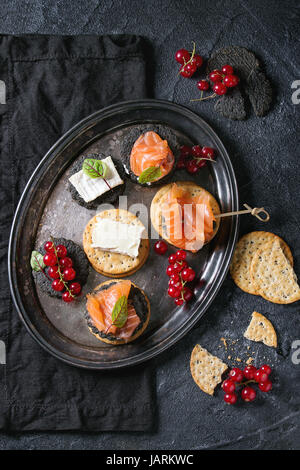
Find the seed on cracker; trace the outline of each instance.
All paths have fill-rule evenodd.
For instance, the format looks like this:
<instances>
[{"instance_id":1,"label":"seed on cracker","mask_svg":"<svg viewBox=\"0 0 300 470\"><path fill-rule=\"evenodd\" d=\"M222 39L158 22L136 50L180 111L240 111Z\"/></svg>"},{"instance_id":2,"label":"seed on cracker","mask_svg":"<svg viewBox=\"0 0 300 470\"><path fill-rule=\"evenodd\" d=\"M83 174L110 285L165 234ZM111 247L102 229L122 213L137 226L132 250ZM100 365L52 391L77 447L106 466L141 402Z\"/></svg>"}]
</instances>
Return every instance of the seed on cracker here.
<instances>
[{"instance_id":1,"label":"seed on cracker","mask_svg":"<svg viewBox=\"0 0 300 470\"><path fill-rule=\"evenodd\" d=\"M203 391L208 394L213 395L215 387L222 381L222 375L229 367L218 358L209 353L206 349L202 348L198 343L194 348L191 355L190 364L190 368L192 376L195 382L199 387Z\"/></svg>"},{"instance_id":2,"label":"seed on cracker","mask_svg":"<svg viewBox=\"0 0 300 470\"><path fill-rule=\"evenodd\" d=\"M252 317L247 329L244 334L244 337L252 341L263 342L267 346L273 347L277 348L277 337L276 332L271 322L263 315L255 311L252 313Z\"/></svg>"},{"instance_id":3,"label":"seed on cracker","mask_svg":"<svg viewBox=\"0 0 300 470\"><path fill-rule=\"evenodd\" d=\"M300 300L300 288L298 284L296 275L289 261L285 255L280 243L279 239L275 239L268 242L258 249L253 258L250 269L251 278L256 291L264 298L274 303L283 304L288 304Z\"/></svg>"},{"instance_id":4,"label":"seed on cracker","mask_svg":"<svg viewBox=\"0 0 300 470\"><path fill-rule=\"evenodd\" d=\"M293 257L290 249L284 240L271 232L259 231L255 231L247 234L240 238L236 246L230 268L231 275L236 285L246 292L251 294L258 295L250 274L250 269L251 263L256 252L264 244L275 239L279 241L282 248L291 265L293 266Z\"/></svg>"}]
</instances>

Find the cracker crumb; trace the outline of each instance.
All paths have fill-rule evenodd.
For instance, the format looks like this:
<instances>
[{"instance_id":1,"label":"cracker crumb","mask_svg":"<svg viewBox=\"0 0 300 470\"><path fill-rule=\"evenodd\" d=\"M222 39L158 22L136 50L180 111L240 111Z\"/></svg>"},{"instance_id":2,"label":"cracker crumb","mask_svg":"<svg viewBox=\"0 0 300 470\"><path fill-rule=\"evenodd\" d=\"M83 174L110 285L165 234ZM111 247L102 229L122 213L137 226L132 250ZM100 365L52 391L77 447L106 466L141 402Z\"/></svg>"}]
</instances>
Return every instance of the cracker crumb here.
<instances>
[{"instance_id":1,"label":"cracker crumb","mask_svg":"<svg viewBox=\"0 0 300 470\"><path fill-rule=\"evenodd\" d=\"M225 348L227 351L227 342L225 338L223 337L221 337L220 340L222 341Z\"/></svg>"},{"instance_id":2,"label":"cracker crumb","mask_svg":"<svg viewBox=\"0 0 300 470\"><path fill-rule=\"evenodd\" d=\"M255 359L253 357L249 357L247 361L246 360L246 364L250 365L253 361Z\"/></svg>"}]
</instances>

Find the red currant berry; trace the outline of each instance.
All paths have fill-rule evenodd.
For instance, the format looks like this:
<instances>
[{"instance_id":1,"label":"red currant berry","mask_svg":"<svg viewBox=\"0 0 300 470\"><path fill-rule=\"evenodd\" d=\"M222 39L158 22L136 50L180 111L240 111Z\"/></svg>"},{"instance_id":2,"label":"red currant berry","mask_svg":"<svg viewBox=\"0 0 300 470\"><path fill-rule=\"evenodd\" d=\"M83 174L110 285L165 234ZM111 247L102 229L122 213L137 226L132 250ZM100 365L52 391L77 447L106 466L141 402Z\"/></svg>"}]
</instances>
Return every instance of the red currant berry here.
<instances>
[{"instance_id":1,"label":"red currant berry","mask_svg":"<svg viewBox=\"0 0 300 470\"><path fill-rule=\"evenodd\" d=\"M224 65L222 68L222 70L223 74L227 75L228 74L233 74L233 70L234 71L232 66L230 65Z\"/></svg>"},{"instance_id":2,"label":"red currant berry","mask_svg":"<svg viewBox=\"0 0 300 470\"><path fill-rule=\"evenodd\" d=\"M188 282L192 282L194 280L195 276L196 275L194 270L190 267L188 267L182 271L181 274L183 280Z\"/></svg>"},{"instance_id":3,"label":"red currant berry","mask_svg":"<svg viewBox=\"0 0 300 470\"><path fill-rule=\"evenodd\" d=\"M181 297L175 299L175 303L178 307L179 306L183 305L184 301Z\"/></svg>"},{"instance_id":4,"label":"red currant berry","mask_svg":"<svg viewBox=\"0 0 300 470\"><path fill-rule=\"evenodd\" d=\"M169 264L173 264L177 261L177 257L175 253L171 254L168 258Z\"/></svg>"},{"instance_id":5,"label":"red currant berry","mask_svg":"<svg viewBox=\"0 0 300 470\"><path fill-rule=\"evenodd\" d=\"M177 288L181 289L182 285L180 281L175 281L174 279L170 278L169 282L169 286L173 286Z\"/></svg>"},{"instance_id":6,"label":"red currant berry","mask_svg":"<svg viewBox=\"0 0 300 470\"><path fill-rule=\"evenodd\" d=\"M44 248L47 253L53 253L55 252L53 243L52 241L48 241L44 244Z\"/></svg>"},{"instance_id":7,"label":"red currant berry","mask_svg":"<svg viewBox=\"0 0 300 470\"><path fill-rule=\"evenodd\" d=\"M56 279L52 282L51 286L53 290L61 292L64 288L64 284L60 279Z\"/></svg>"},{"instance_id":8,"label":"red currant berry","mask_svg":"<svg viewBox=\"0 0 300 470\"><path fill-rule=\"evenodd\" d=\"M165 254L168 248L166 243L162 240L160 240L156 242L154 246L154 249L157 254L161 255Z\"/></svg>"},{"instance_id":9,"label":"red currant berry","mask_svg":"<svg viewBox=\"0 0 300 470\"><path fill-rule=\"evenodd\" d=\"M186 78L191 78L194 73L195 73L197 69L196 65L191 63L187 63L187 64L183 66L180 72L181 75Z\"/></svg>"},{"instance_id":10,"label":"red currant berry","mask_svg":"<svg viewBox=\"0 0 300 470\"><path fill-rule=\"evenodd\" d=\"M206 91L208 90L210 86L208 81L206 80L201 80L197 82L197 88L201 91Z\"/></svg>"},{"instance_id":11,"label":"red currant berry","mask_svg":"<svg viewBox=\"0 0 300 470\"><path fill-rule=\"evenodd\" d=\"M269 377L269 375L263 371L259 370L258 370L255 375L255 380L260 383L264 383L264 382L268 381Z\"/></svg>"},{"instance_id":12,"label":"red currant berry","mask_svg":"<svg viewBox=\"0 0 300 470\"><path fill-rule=\"evenodd\" d=\"M190 60L190 53L185 49L178 49L175 55L175 59L178 63L182 64L182 65Z\"/></svg>"},{"instance_id":13,"label":"red currant berry","mask_svg":"<svg viewBox=\"0 0 300 470\"><path fill-rule=\"evenodd\" d=\"M65 291L62 296L62 300L67 303L69 303L73 301L74 299L71 294L67 291Z\"/></svg>"},{"instance_id":14,"label":"red currant berry","mask_svg":"<svg viewBox=\"0 0 300 470\"><path fill-rule=\"evenodd\" d=\"M185 302L189 302L193 296L193 294L192 290L187 287L184 287L183 292L183 297L185 301Z\"/></svg>"},{"instance_id":15,"label":"red currant berry","mask_svg":"<svg viewBox=\"0 0 300 470\"><path fill-rule=\"evenodd\" d=\"M181 157L185 158L189 156L190 154L191 156L192 151L191 147L184 145L180 147L180 153Z\"/></svg>"},{"instance_id":16,"label":"red currant berry","mask_svg":"<svg viewBox=\"0 0 300 470\"><path fill-rule=\"evenodd\" d=\"M53 266L49 267L49 268L47 272L49 276L53 279L58 279L60 276L58 271L58 267L56 266Z\"/></svg>"},{"instance_id":17,"label":"red currant berry","mask_svg":"<svg viewBox=\"0 0 300 470\"><path fill-rule=\"evenodd\" d=\"M43 258L44 264L47 266L55 266L57 263L57 259L54 253L46 253Z\"/></svg>"},{"instance_id":18,"label":"red currant berry","mask_svg":"<svg viewBox=\"0 0 300 470\"><path fill-rule=\"evenodd\" d=\"M209 159L214 159L215 155L215 150L213 148L209 147L203 147L202 150L202 156Z\"/></svg>"},{"instance_id":19,"label":"red currant berry","mask_svg":"<svg viewBox=\"0 0 300 470\"><path fill-rule=\"evenodd\" d=\"M231 88L237 86L239 82L239 77L235 75L226 75L224 78L224 83L227 88Z\"/></svg>"},{"instance_id":20,"label":"red currant berry","mask_svg":"<svg viewBox=\"0 0 300 470\"><path fill-rule=\"evenodd\" d=\"M69 287L70 290L73 295L79 295L81 291L81 284L77 282L73 282L75 283L72 283Z\"/></svg>"},{"instance_id":21,"label":"red currant berry","mask_svg":"<svg viewBox=\"0 0 300 470\"><path fill-rule=\"evenodd\" d=\"M221 82L222 78L223 78L222 73L220 70L213 70L209 75L209 79L214 83Z\"/></svg>"},{"instance_id":22,"label":"red currant berry","mask_svg":"<svg viewBox=\"0 0 300 470\"><path fill-rule=\"evenodd\" d=\"M168 290L168 295L173 298L179 298L181 294L180 288L174 286L170 286Z\"/></svg>"},{"instance_id":23,"label":"red currant berry","mask_svg":"<svg viewBox=\"0 0 300 470\"><path fill-rule=\"evenodd\" d=\"M242 381L243 379L243 371L241 369L237 368L234 368L230 370L229 375L230 379L238 383Z\"/></svg>"},{"instance_id":24,"label":"red currant berry","mask_svg":"<svg viewBox=\"0 0 300 470\"><path fill-rule=\"evenodd\" d=\"M63 272L63 278L65 281L69 281L73 280L76 276L76 271L72 268L65 268Z\"/></svg>"},{"instance_id":25,"label":"red currant berry","mask_svg":"<svg viewBox=\"0 0 300 470\"><path fill-rule=\"evenodd\" d=\"M187 171L191 174L193 174L197 173L198 169L197 161L195 160L191 160L187 162L186 167Z\"/></svg>"},{"instance_id":26,"label":"red currant berry","mask_svg":"<svg viewBox=\"0 0 300 470\"><path fill-rule=\"evenodd\" d=\"M178 159L177 166L176 165L177 169L184 169L185 167L185 159L181 157Z\"/></svg>"},{"instance_id":27,"label":"red currant berry","mask_svg":"<svg viewBox=\"0 0 300 470\"><path fill-rule=\"evenodd\" d=\"M246 366L243 371L244 377L248 380L253 380L254 378L254 376L257 370L254 366L250 365L248 366Z\"/></svg>"},{"instance_id":28,"label":"red currant berry","mask_svg":"<svg viewBox=\"0 0 300 470\"><path fill-rule=\"evenodd\" d=\"M57 256L60 258L62 258L66 257L67 253L67 248L63 245L58 245L56 248L57 252Z\"/></svg>"},{"instance_id":29,"label":"red currant berry","mask_svg":"<svg viewBox=\"0 0 300 470\"><path fill-rule=\"evenodd\" d=\"M247 402L249 402L253 401L256 397L256 392L253 388L249 386L245 386L242 391L241 394L242 399Z\"/></svg>"},{"instance_id":30,"label":"red currant berry","mask_svg":"<svg viewBox=\"0 0 300 470\"><path fill-rule=\"evenodd\" d=\"M64 257L60 259L59 263L62 268L71 268L73 265L72 259L69 257Z\"/></svg>"},{"instance_id":31,"label":"red currant berry","mask_svg":"<svg viewBox=\"0 0 300 470\"><path fill-rule=\"evenodd\" d=\"M224 396L224 401L228 404L235 404L237 401L237 395L234 393L226 393Z\"/></svg>"},{"instance_id":32,"label":"red currant berry","mask_svg":"<svg viewBox=\"0 0 300 470\"><path fill-rule=\"evenodd\" d=\"M180 277L179 274L175 273L171 276L171 278L172 280L177 283L178 282L180 281Z\"/></svg>"},{"instance_id":33,"label":"red currant berry","mask_svg":"<svg viewBox=\"0 0 300 470\"><path fill-rule=\"evenodd\" d=\"M174 267L172 264L168 266L166 270L166 274L169 276L173 276L171 275L175 274Z\"/></svg>"},{"instance_id":34,"label":"red currant berry","mask_svg":"<svg viewBox=\"0 0 300 470\"><path fill-rule=\"evenodd\" d=\"M266 365L261 366L260 369L262 371L269 375L270 375L272 370L270 366L265 364Z\"/></svg>"},{"instance_id":35,"label":"red currant berry","mask_svg":"<svg viewBox=\"0 0 300 470\"><path fill-rule=\"evenodd\" d=\"M183 267L181 263L177 262L175 262L174 266L173 264L174 273L178 273L182 271Z\"/></svg>"},{"instance_id":36,"label":"red currant berry","mask_svg":"<svg viewBox=\"0 0 300 470\"><path fill-rule=\"evenodd\" d=\"M199 55L197 54L196 53L191 61L191 63L195 65L197 69L201 67L203 63L203 58Z\"/></svg>"},{"instance_id":37,"label":"red currant berry","mask_svg":"<svg viewBox=\"0 0 300 470\"><path fill-rule=\"evenodd\" d=\"M221 82L217 82L213 87L213 89L214 93L220 96L226 94L227 90L227 89L226 85Z\"/></svg>"},{"instance_id":38,"label":"red currant berry","mask_svg":"<svg viewBox=\"0 0 300 470\"><path fill-rule=\"evenodd\" d=\"M259 383L259 389L263 392L269 392L272 388L272 382L269 380L266 381L262 383Z\"/></svg>"},{"instance_id":39,"label":"red currant berry","mask_svg":"<svg viewBox=\"0 0 300 470\"><path fill-rule=\"evenodd\" d=\"M178 250L175 255L177 260L180 261L182 261L186 259L187 253L183 250Z\"/></svg>"},{"instance_id":40,"label":"red currant berry","mask_svg":"<svg viewBox=\"0 0 300 470\"><path fill-rule=\"evenodd\" d=\"M202 147L200 145L196 145L192 147L192 155L197 158L200 158L202 155Z\"/></svg>"},{"instance_id":41,"label":"red currant berry","mask_svg":"<svg viewBox=\"0 0 300 470\"><path fill-rule=\"evenodd\" d=\"M228 379L226 379L222 384L222 389L227 393L233 393L235 390L235 384L232 380Z\"/></svg>"}]
</instances>

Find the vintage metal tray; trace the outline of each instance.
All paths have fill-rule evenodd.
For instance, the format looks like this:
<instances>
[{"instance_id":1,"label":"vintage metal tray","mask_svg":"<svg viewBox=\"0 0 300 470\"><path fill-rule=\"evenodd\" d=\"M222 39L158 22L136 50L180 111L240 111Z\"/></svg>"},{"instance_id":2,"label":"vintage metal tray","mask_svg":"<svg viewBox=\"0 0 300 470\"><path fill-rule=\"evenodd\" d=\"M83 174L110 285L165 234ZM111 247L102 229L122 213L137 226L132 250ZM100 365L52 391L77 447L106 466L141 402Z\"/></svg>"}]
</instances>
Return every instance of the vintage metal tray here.
<instances>
[{"instance_id":1,"label":"vintage metal tray","mask_svg":"<svg viewBox=\"0 0 300 470\"><path fill-rule=\"evenodd\" d=\"M106 279L91 268L87 284L79 302L67 304L60 300L51 298L37 289L32 276L29 260L32 249L41 245L49 236L69 238L82 245L82 233L87 222L96 212L81 207L72 200L66 186L71 166L78 157L88 151L100 151L118 158L118 146L124 130L139 123L163 123L175 130L182 142L187 144L199 143L217 148L217 159L215 164L209 164L194 177L190 176L184 171L174 172L173 180L193 180L211 192L219 201L222 212L238 210L238 194L234 172L228 155L222 143L210 126L198 116L186 108L166 101L150 100L140 100L120 103L101 110L82 120L63 136L45 155L26 186L16 212L11 232L8 265L11 291L16 308L28 331L39 344L56 357L75 366L96 369L112 369L140 363L164 351L185 335L202 316L214 298L226 275L236 240L238 224L237 217L228 217L222 220L218 233L214 240L197 254L187 256L189 263L194 267L200 280L195 289L195 299L185 307L175 308L173 301L166 294L168 281L165 271L167 264L167 256L162 257L154 254L152 247L156 240L151 240L150 255L144 267L130 277L135 283L145 290L151 302L151 320L145 333L133 343L120 346L111 346L101 342L89 333L84 317L85 294L98 284ZM158 187L146 188L135 185L128 180L125 193L128 197L128 208L138 201L149 206ZM150 231L151 223L141 215L143 222L147 223ZM169 247L168 254L176 250Z\"/></svg>"}]
</instances>

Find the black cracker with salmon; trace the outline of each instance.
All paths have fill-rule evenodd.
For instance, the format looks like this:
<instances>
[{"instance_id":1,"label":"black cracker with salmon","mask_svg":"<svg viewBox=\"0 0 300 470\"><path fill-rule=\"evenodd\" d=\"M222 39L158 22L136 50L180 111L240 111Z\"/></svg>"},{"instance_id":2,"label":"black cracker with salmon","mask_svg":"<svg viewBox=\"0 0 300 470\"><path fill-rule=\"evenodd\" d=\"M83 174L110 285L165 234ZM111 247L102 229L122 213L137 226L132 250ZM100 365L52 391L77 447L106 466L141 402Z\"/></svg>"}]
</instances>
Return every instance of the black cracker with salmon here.
<instances>
[{"instance_id":1,"label":"black cracker with salmon","mask_svg":"<svg viewBox=\"0 0 300 470\"><path fill-rule=\"evenodd\" d=\"M229 64L234 68L234 72L239 76L240 82L238 86L229 90L225 95L218 99L215 105L215 110L224 117L235 120L242 120L247 118L247 101L249 101L257 117L262 117L269 111L272 100L272 90L270 82L262 69L260 62L252 52L244 48L235 46L231 46L219 50L212 55L208 62L206 72L208 74L216 69L221 69L224 65Z\"/></svg>"},{"instance_id":2,"label":"black cracker with salmon","mask_svg":"<svg viewBox=\"0 0 300 470\"><path fill-rule=\"evenodd\" d=\"M136 286L132 284L129 293L128 300L131 301L140 320L139 324L133 332L131 336L134 336L143 326L147 319L148 313L148 305L145 296L141 290ZM87 310L85 312L85 317L88 325L94 333L105 339L112 341L117 341L121 339L109 333L106 334L105 332L101 331L96 327L91 319L89 314ZM92 292L94 293L98 293L109 288L119 282L114 281L106 285L102 285L97 289Z\"/></svg>"},{"instance_id":3,"label":"black cracker with salmon","mask_svg":"<svg viewBox=\"0 0 300 470\"><path fill-rule=\"evenodd\" d=\"M124 182L124 183L113 188L98 197L92 201L88 202L85 202L76 189L68 180L67 184L67 188L71 194L72 198L75 202L89 210L97 210L100 204L113 204L117 202L120 196L124 193L126 185L126 181L125 172L124 168L121 162L117 159L111 156L113 162L118 173L120 177ZM84 160L88 158L93 159L102 160L108 157L101 153L91 153L83 156L76 161L71 168L70 177L81 170Z\"/></svg>"},{"instance_id":4,"label":"black cracker with salmon","mask_svg":"<svg viewBox=\"0 0 300 470\"><path fill-rule=\"evenodd\" d=\"M89 263L87 258L84 252L81 247L72 241L64 238L54 238L54 242L57 247L60 244L64 245L67 249L67 256L71 258L73 263L73 267L76 272L76 278L71 282L79 282L82 287L86 284L89 272ZM39 287L42 291L52 297L58 298L62 298L63 292L59 292L54 290L51 286L53 279L49 279L41 272L32 271L33 276ZM39 250L39 251L43 256L46 252L42 245ZM47 273L47 267L46 270Z\"/></svg>"},{"instance_id":5,"label":"black cracker with salmon","mask_svg":"<svg viewBox=\"0 0 300 470\"><path fill-rule=\"evenodd\" d=\"M159 124L148 124L146 125L139 125L131 129L124 135L121 143L120 144L120 154L126 173L134 183L140 184L142 186L152 186L168 182L176 167L180 152L180 144L176 135L170 127ZM131 151L137 139L143 134L150 131L152 131L158 134L163 140L167 140L169 146L174 156L174 164L170 173L156 181L142 184L138 182L138 177L131 171L130 164L130 157Z\"/></svg>"}]
</instances>

